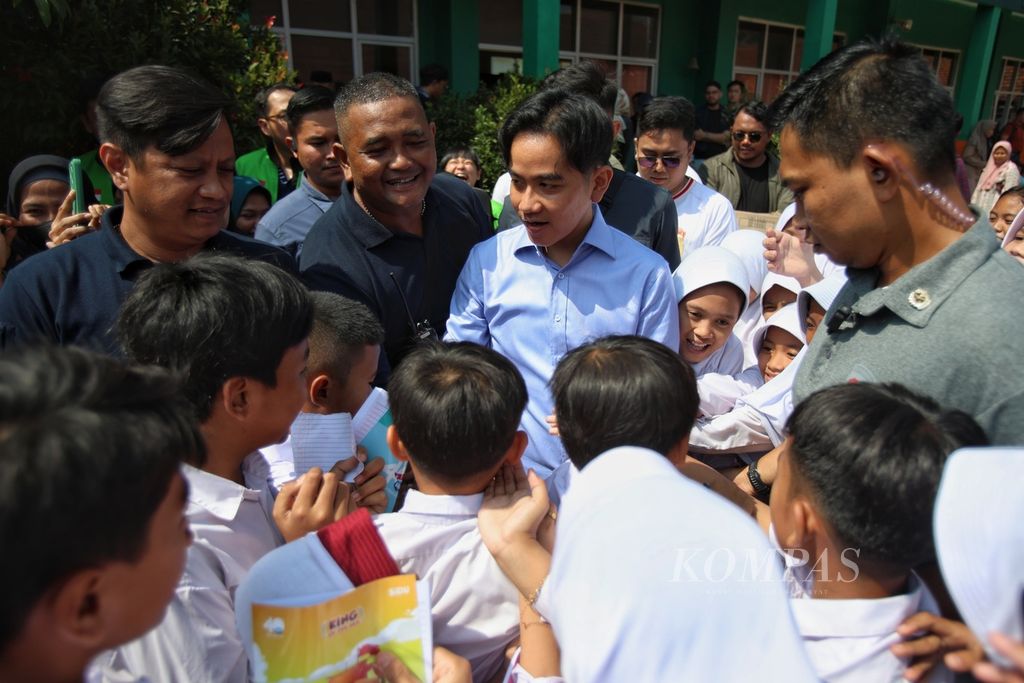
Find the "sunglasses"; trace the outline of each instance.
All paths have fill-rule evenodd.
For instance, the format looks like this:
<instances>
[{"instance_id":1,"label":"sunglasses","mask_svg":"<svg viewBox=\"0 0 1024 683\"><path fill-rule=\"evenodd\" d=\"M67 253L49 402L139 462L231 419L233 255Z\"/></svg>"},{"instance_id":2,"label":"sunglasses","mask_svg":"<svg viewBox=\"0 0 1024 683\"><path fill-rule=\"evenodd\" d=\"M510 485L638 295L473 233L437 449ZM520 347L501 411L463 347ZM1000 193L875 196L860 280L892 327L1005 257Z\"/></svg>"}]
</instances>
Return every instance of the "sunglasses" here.
<instances>
[{"instance_id":1,"label":"sunglasses","mask_svg":"<svg viewBox=\"0 0 1024 683\"><path fill-rule=\"evenodd\" d=\"M763 138L763 134L759 132L735 131L732 134L733 139L737 142L741 142L746 138L752 143L757 143Z\"/></svg>"},{"instance_id":2,"label":"sunglasses","mask_svg":"<svg viewBox=\"0 0 1024 683\"><path fill-rule=\"evenodd\" d=\"M644 168L653 168L660 159L666 169L677 169L681 164L681 157L663 156L639 156L638 161L639 165Z\"/></svg>"}]
</instances>

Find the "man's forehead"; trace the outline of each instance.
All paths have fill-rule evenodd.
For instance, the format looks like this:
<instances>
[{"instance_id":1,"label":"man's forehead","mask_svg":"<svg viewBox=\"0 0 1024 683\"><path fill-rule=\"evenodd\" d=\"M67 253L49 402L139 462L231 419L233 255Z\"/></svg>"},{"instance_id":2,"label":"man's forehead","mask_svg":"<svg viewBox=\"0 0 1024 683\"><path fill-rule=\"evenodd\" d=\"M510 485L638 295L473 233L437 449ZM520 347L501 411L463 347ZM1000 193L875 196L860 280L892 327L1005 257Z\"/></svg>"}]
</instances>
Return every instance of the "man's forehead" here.
<instances>
[{"instance_id":1,"label":"man's forehead","mask_svg":"<svg viewBox=\"0 0 1024 683\"><path fill-rule=\"evenodd\" d=\"M767 130L766 125L743 111L735 116L733 127L736 128L754 130Z\"/></svg>"}]
</instances>

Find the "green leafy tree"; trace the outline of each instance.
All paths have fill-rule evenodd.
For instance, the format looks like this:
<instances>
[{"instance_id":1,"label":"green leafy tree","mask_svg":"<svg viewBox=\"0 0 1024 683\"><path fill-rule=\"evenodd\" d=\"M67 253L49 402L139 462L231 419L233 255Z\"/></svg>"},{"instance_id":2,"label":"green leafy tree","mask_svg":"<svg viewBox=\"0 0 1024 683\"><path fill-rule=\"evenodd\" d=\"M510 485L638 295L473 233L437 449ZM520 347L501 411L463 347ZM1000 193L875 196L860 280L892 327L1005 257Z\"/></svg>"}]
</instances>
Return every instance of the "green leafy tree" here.
<instances>
[{"instance_id":1,"label":"green leafy tree","mask_svg":"<svg viewBox=\"0 0 1024 683\"><path fill-rule=\"evenodd\" d=\"M13 133L0 153L3 179L16 161L34 153L55 153L70 157L96 146L80 123L84 102L80 101L80 84L89 77L108 76L141 64L164 64L189 69L233 95L236 105L230 113L238 152L244 152L262 143L254 122L258 116L254 96L262 87L293 77L276 37L270 30L271 20L251 26L247 0L77 0L66 12L67 0L37 0L33 3L17 0L13 3L0 5L0 40L5 52L0 68L0 86L4 93L0 117Z\"/></svg>"}]
</instances>

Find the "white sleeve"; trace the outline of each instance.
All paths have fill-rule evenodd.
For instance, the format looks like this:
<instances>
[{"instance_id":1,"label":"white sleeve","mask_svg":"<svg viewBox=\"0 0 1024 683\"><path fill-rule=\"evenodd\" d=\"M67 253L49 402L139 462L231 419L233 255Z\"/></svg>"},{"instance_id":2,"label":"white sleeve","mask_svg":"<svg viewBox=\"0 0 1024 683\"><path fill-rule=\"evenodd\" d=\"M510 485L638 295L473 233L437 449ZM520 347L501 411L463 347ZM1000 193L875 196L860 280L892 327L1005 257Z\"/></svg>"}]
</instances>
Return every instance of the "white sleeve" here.
<instances>
[{"instance_id":1,"label":"white sleeve","mask_svg":"<svg viewBox=\"0 0 1024 683\"><path fill-rule=\"evenodd\" d=\"M759 368L753 367L745 370L734 376L720 373L707 373L698 378L697 382L700 399L700 412L702 416L710 418L727 413L732 409L738 399L751 393L764 384Z\"/></svg>"},{"instance_id":2,"label":"white sleeve","mask_svg":"<svg viewBox=\"0 0 1024 683\"><path fill-rule=\"evenodd\" d=\"M728 452L737 453L770 450L773 444L762 423L759 413L749 405L741 405L729 412L711 419L699 419L690 434L689 446L692 451L700 453L715 453Z\"/></svg>"}]
</instances>

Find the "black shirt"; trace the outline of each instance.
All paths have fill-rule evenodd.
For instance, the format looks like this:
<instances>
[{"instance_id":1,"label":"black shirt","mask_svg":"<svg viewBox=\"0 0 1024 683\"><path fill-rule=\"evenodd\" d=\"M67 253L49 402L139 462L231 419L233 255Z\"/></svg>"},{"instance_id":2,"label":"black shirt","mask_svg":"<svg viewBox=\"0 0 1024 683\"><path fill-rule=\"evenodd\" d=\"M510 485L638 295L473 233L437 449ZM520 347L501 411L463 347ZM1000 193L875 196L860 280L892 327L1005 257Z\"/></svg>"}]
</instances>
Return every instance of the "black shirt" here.
<instances>
[{"instance_id":1,"label":"black shirt","mask_svg":"<svg viewBox=\"0 0 1024 683\"><path fill-rule=\"evenodd\" d=\"M708 133L721 133L729 129L730 123L730 115L721 104L717 110L710 110L706 104L696 108L696 128ZM707 159L722 153L727 149L727 145L705 140L696 142L694 150L694 159Z\"/></svg>"},{"instance_id":2,"label":"black shirt","mask_svg":"<svg viewBox=\"0 0 1024 683\"><path fill-rule=\"evenodd\" d=\"M764 213L769 212L769 190L768 186L769 170L769 162L766 156L763 165L755 168L744 167L738 163L735 164L740 182L740 197L735 210L742 211Z\"/></svg>"},{"instance_id":3,"label":"black shirt","mask_svg":"<svg viewBox=\"0 0 1024 683\"><path fill-rule=\"evenodd\" d=\"M422 237L408 233L391 231L370 217L356 202L351 191L344 191L327 212L314 223L307 236L300 257L300 269L303 279L311 289L332 292L363 302L377 315L385 330L384 348L376 382L383 387L390 371L415 344L410 317L416 322L427 320L439 337L443 336L456 283L472 246L494 235L480 201L467 183L447 174L436 174L427 193Z\"/></svg>"},{"instance_id":4,"label":"black shirt","mask_svg":"<svg viewBox=\"0 0 1024 683\"><path fill-rule=\"evenodd\" d=\"M672 197L667 191L635 175L613 169L613 176L608 188L598 205L607 224L632 237L637 241L660 254L674 271L680 263L678 239L678 214ZM511 228L522 223L507 196L499 220L499 231Z\"/></svg>"},{"instance_id":5,"label":"black shirt","mask_svg":"<svg viewBox=\"0 0 1024 683\"><path fill-rule=\"evenodd\" d=\"M138 276L153 265L151 261L133 251L119 231L124 207L117 206L104 213L99 231L78 238L70 243L33 256L12 270L0 291L0 349L33 342L49 342L61 345L77 345L117 355L120 351L112 330L121 304L132 288ZM282 249L236 234L222 230L204 244L202 251L218 251L269 262L296 273L294 260Z\"/></svg>"}]
</instances>

